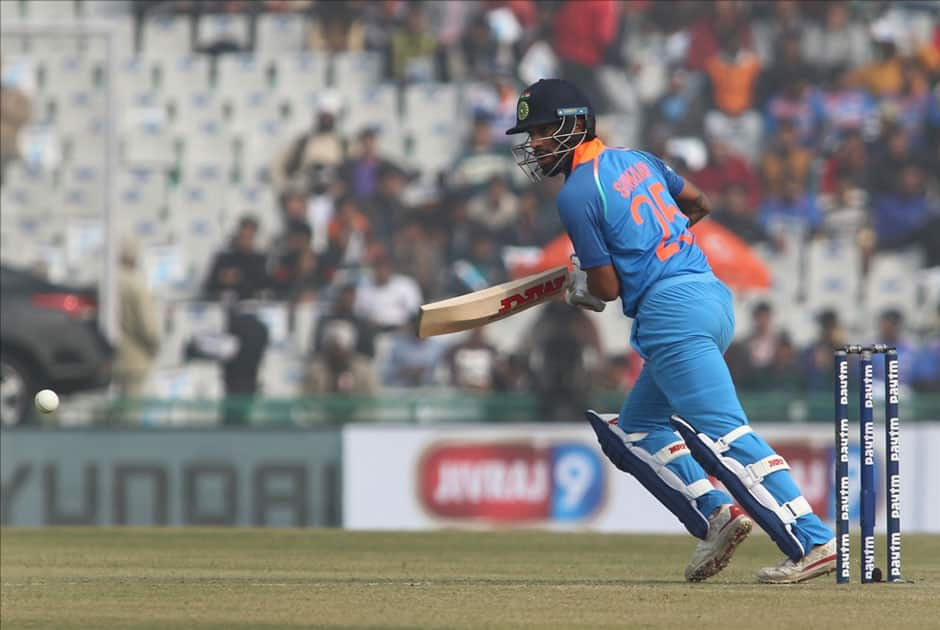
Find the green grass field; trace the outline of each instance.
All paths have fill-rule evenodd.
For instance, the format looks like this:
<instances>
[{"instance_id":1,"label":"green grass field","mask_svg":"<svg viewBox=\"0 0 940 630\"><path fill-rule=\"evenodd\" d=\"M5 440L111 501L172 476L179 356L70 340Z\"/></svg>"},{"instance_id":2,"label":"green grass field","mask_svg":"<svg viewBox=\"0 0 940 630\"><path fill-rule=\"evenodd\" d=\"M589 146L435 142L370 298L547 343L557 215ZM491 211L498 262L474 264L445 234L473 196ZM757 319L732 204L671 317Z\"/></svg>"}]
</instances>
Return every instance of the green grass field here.
<instances>
[{"instance_id":1,"label":"green grass field","mask_svg":"<svg viewBox=\"0 0 940 630\"><path fill-rule=\"evenodd\" d=\"M704 584L687 584L681 576L694 541L684 537L509 532L361 533L324 530L85 529L0 529L0 625L4 628L278 628L283 627L370 628L664 628L697 630L708 628L798 629L843 628L847 630L939 627L937 599L940 594L940 536L907 536L904 540L904 571L916 583L836 586L831 575L801 586L771 586L754 584L753 573L761 565L778 561L779 554L763 533L754 534L723 573Z\"/></svg>"}]
</instances>

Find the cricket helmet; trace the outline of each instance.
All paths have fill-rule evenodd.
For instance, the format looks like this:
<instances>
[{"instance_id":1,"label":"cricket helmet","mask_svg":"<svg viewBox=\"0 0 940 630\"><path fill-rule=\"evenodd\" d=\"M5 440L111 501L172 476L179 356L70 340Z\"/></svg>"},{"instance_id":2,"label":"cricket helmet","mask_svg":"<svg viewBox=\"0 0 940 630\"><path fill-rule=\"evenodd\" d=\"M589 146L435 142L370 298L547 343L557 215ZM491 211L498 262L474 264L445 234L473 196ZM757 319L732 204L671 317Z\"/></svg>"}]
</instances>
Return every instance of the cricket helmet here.
<instances>
[{"instance_id":1,"label":"cricket helmet","mask_svg":"<svg viewBox=\"0 0 940 630\"><path fill-rule=\"evenodd\" d=\"M533 147L531 134L527 141L514 146L512 150L517 162L530 179L537 181L544 176L550 177L561 172L561 166L578 145L595 137L595 112L588 98L576 85L562 79L542 79L524 89L519 98L516 111L516 125L506 131L507 135L530 132L533 128L549 124L558 124L550 137L558 143L556 149L550 153L537 153ZM556 157L551 166L542 166L539 160L549 156ZM584 119L584 130L575 130L577 118Z\"/></svg>"}]
</instances>

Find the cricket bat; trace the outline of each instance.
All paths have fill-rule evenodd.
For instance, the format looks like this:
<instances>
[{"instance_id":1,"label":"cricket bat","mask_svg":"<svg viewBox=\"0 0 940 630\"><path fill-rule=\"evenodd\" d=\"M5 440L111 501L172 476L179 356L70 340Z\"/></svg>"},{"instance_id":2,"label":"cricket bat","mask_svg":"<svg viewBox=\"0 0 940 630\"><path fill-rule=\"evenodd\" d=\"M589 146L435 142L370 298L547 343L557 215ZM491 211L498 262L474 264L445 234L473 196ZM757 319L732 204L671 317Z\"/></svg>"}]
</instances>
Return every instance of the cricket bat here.
<instances>
[{"instance_id":1,"label":"cricket bat","mask_svg":"<svg viewBox=\"0 0 940 630\"><path fill-rule=\"evenodd\" d=\"M568 266L560 266L549 270L459 296L423 305L420 309L418 334L421 338L472 329L505 318L542 303L563 296L569 275Z\"/></svg>"}]
</instances>

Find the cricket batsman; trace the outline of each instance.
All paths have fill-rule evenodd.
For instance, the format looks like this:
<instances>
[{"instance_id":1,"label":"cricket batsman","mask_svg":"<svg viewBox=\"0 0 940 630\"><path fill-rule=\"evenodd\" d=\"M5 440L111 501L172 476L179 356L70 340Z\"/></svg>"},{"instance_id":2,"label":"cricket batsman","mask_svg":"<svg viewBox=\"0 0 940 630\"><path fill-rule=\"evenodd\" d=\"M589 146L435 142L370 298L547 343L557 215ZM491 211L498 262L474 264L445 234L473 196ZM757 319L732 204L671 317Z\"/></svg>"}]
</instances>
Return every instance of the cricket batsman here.
<instances>
[{"instance_id":1,"label":"cricket batsman","mask_svg":"<svg viewBox=\"0 0 940 630\"><path fill-rule=\"evenodd\" d=\"M689 581L702 581L720 572L752 529L752 518L768 533L786 557L778 565L761 569L756 578L764 583L796 583L835 571L836 558L834 533L815 515L791 476L788 464L750 427L722 355L733 338L734 320L730 291L714 274L689 228L710 213L710 204L704 194L654 155L637 150L606 147L595 134L595 115L590 102L575 85L560 79L543 79L526 88L518 99L516 124L507 134L527 133L528 140L512 148L519 165L533 181L563 174L566 180L557 200L560 217L575 248L573 280L567 294L569 303L600 311L606 302L620 297L625 315L633 319L630 343L646 362L618 415L604 417L592 411L585 412L606 455L617 468L634 476L700 540L684 573ZM710 482L707 473L720 480L737 502Z\"/></svg>"}]
</instances>

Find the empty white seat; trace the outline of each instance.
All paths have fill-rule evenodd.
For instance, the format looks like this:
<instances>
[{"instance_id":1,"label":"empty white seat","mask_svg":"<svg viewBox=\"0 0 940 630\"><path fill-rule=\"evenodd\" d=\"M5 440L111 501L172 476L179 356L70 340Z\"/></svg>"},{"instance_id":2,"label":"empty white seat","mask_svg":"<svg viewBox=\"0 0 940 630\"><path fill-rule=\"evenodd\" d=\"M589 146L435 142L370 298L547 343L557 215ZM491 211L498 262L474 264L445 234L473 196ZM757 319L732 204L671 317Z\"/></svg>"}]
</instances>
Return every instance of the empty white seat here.
<instances>
[{"instance_id":1,"label":"empty white seat","mask_svg":"<svg viewBox=\"0 0 940 630\"><path fill-rule=\"evenodd\" d=\"M233 55L223 55L218 58L215 89L223 98L232 99L237 99L243 91L270 91L273 86L273 61L268 57L263 58L250 53Z\"/></svg>"},{"instance_id":2,"label":"empty white seat","mask_svg":"<svg viewBox=\"0 0 940 630\"><path fill-rule=\"evenodd\" d=\"M119 141L119 154L121 162L128 167L166 168L173 165L176 161L176 142L169 128L165 125L158 122L152 123L141 121L126 129L121 135Z\"/></svg>"},{"instance_id":3,"label":"empty white seat","mask_svg":"<svg viewBox=\"0 0 940 630\"><path fill-rule=\"evenodd\" d=\"M876 317L886 309L897 309L906 314L914 314L918 299L918 290L916 270L923 266L919 250L911 250L906 252L882 252L874 255L871 261L865 285L865 297L871 316Z\"/></svg>"},{"instance_id":4,"label":"empty white seat","mask_svg":"<svg viewBox=\"0 0 940 630\"><path fill-rule=\"evenodd\" d=\"M153 59L153 64L156 70L156 87L162 96L167 100L177 102L184 101L191 94L208 92L209 74L209 63L207 57L187 54L188 55L178 55L171 58Z\"/></svg>"},{"instance_id":5,"label":"empty white seat","mask_svg":"<svg viewBox=\"0 0 940 630\"><path fill-rule=\"evenodd\" d=\"M187 53L192 49L191 45L192 41L191 20L188 16L164 15L156 15L145 18L143 24L143 36L142 47L148 54L161 55Z\"/></svg>"},{"instance_id":6,"label":"empty white seat","mask_svg":"<svg viewBox=\"0 0 940 630\"><path fill-rule=\"evenodd\" d=\"M291 14L262 13L257 19L257 32L256 49L267 53L274 52L297 52L306 47L306 23L303 16Z\"/></svg>"},{"instance_id":7,"label":"empty white seat","mask_svg":"<svg viewBox=\"0 0 940 630\"><path fill-rule=\"evenodd\" d=\"M340 119L342 124L341 131L349 137L353 137L366 127L379 127L385 130L401 126L398 103L398 89L394 84L386 83L364 88L355 98L345 100L345 115Z\"/></svg>"},{"instance_id":8,"label":"empty white seat","mask_svg":"<svg viewBox=\"0 0 940 630\"><path fill-rule=\"evenodd\" d=\"M355 97L362 88L373 85L382 80L383 62L383 54L375 52L340 52L332 55L332 63L333 85L344 97Z\"/></svg>"},{"instance_id":9,"label":"empty white seat","mask_svg":"<svg viewBox=\"0 0 940 630\"><path fill-rule=\"evenodd\" d=\"M407 124L409 131L419 132L425 129L432 128L443 122L450 123L452 132L459 135L459 129L455 130L454 125L465 118L458 115L458 88L455 84L423 83L407 86L404 91L404 114L403 119Z\"/></svg>"},{"instance_id":10,"label":"empty white seat","mask_svg":"<svg viewBox=\"0 0 940 630\"><path fill-rule=\"evenodd\" d=\"M150 169L121 169L117 171L116 184L117 202L124 220L130 223L136 234L141 238L153 240L161 230L160 225L167 211L167 191L166 176L162 170Z\"/></svg>"},{"instance_id":11,"label":"empty white seat","mask_svg":"<svg viewBox=\"0 0 940 630\"><path fill-rule=\"evenodd\" d=\"M199 120L197 128L182 136L184 159L191 164L212 164L225 169L231 168L234 160L234 138L227 130L220 119L216 118L206 118Z\"/></svg>"},{"instance_id":12,"label":"empty white seat","mask_svg":"<svg viewBox=\"0 0 940 630\"><path fill-rule=\"evenodd\" d=\"M81 91L89 91L94 89L94 74L95 62L76 53L66 54L58 53L43 56L38 70L40 79L37 83L37 94L59 96Z\"/></svg>"},{"instance_id":13,"label":"empty white seat","mask_svg":"<svg viewBox=\"0 0 940 630\"><path fill-rule=\"evenodd\" d=\"M839 310L858 303L860 298L861 264L860 250L851 238L827 238L815 240L807 246L806 273L806 304L810 311L815 313L828 308Z\"/></svg>"},{"instance_id":14,"label":"empty white seat","mask_svg":"<svg viewBox=\"0 0 940 630\"><path fill-rule=\"evenodd\" d=\"M279 100L293 102L296 93L308 90L323 90L327 84L327 58L324 53L310 52L300 52L300 53L281 55L276 61L276 90Z\"/></svg>"}]
</instances>

